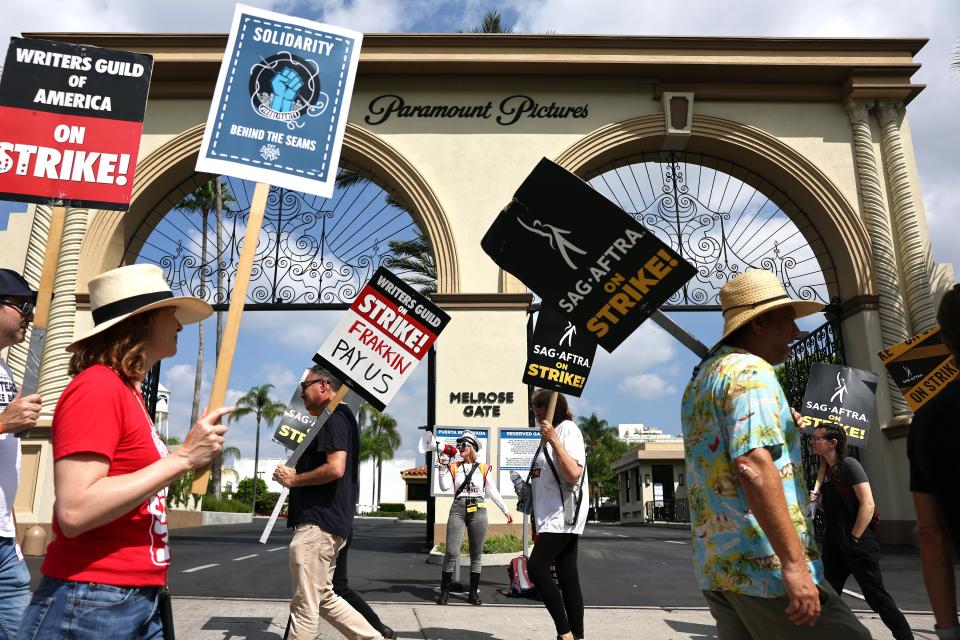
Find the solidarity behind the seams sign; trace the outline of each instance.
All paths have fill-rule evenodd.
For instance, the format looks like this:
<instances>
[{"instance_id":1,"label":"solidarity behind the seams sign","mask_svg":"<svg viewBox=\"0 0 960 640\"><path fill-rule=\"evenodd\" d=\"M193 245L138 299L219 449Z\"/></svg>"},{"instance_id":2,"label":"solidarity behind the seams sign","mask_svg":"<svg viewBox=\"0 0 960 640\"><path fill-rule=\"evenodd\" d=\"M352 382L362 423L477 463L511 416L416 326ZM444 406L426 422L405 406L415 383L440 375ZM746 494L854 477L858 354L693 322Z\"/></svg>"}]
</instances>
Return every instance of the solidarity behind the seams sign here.
<instances>
[{"instance_id":1,"label":"solidarity behind the seams sign","mask_svg":"<svg viewBox=\"0 0 960 640\"><path fill-rule=\"evenodd\" d=\"M56 206L124 210L129 207L153 63L150 55L38 39L13 37L10 42L0 82L0 200L11 200Z\"/></svg>"},{"instance_id":2,"label":"solidarity behind the seams sign","mask_svg":"<svg viewBox=\"0 0 960 640\"><path fill-rule=\"evenodd\" d=\"M611 352L646 319L680 289L695 273L694 267L630 216L579 178L545 157L520 186L511 202L498 216L481 241L483 249L499 266L519 279L543 299L544 304L555 308L592 334L604 349Z\"/></svg>"},{"instance_id":3,"label":"solidarity behind the seams sign","mask_svg":"<svg viewBox=\"0 0 960 640\"><path fill-rule=\"evenodd\" d=\"M197 170L226 175L327 197L333 193L363 34L351 30L242 5L237 5L197 161Z\"/></svg>"},{"instance_id":4,"label":"solidarity behind the seams sign","mask_svg":"<svg viewBox=\"0 0 960 640\"><path fill-rule=\"evenodd\" d=\"M380 267L360 292L341 321L312 358L316 363L326 368L378 410L382 411L426 354L451 318L437 306L386 268Z\"/></svg>"}]
</instances>

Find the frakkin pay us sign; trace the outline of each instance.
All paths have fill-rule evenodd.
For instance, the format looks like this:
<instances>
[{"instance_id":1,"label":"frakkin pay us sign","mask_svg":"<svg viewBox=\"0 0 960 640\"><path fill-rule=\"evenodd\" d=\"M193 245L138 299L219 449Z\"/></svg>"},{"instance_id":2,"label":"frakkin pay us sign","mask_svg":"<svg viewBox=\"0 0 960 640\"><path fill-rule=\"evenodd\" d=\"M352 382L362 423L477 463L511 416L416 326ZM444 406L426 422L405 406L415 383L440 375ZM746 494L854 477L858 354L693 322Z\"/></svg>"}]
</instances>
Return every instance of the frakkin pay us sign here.
<instances>
[{"instance_id":1,"label":"frakkin pay us sign","mask_svg":"<svg viewBox=\"0 0 960 640\"><path fill-rule=\"evenodd\" d=\"M450 320L449 316L426 298L384 267L380 267L360 292L341 321L314 355L313 360L330 371L378 410L383 410L417 365L427 353L435 340Z\"/></svg>"},{"instance_id":2,"label":"frakkin pay us sign","mask_svg":"<svg viewBox=\"0 0 960 640\"><path fill-rule=\"evenodd\" d=\"M153 62L149 55L28 38L12 38L0 82L0 200L12 200L57 206L126 210L130 201Z\"/></svg>"},{"instance_id":3,"label":"frakkin pay us sign","mask_svg":"<svg viewBox=\"0 0 960 640\"><path fill-rule=\"evenodd\" d=\"M229 175L326 197L332 195L363 34L349 30L238 4L220 72L197 163L198 171Z\"/></svg>"},{"instance_id":4,"label":"frakkin pay us sign","mask_svg":"<svg viewBox=\"0 0 960 640\"><path fill-rule=\"evenodd\" d=\"M481 241L483 249L499 266L519 279L540 296L545 304L558 310L591 333L604 349L611 352L662 304L694 275L695 269L679 255L619 208L579 178L544 157L518 189L513 200L498 216Z\"/></svg>"},{"instance_id":5,"label":"frakkin pay us sign","mask_svg":"<svg viewBox=\"0 0 960 640\"><path fill-rule=\"evenodd\" d=\"M878 380L877 374L859 369L824 363L815 363L811 366L809 378L805 391L801 414L807 419L807 428L810 432L829 423L840 425L846 433L848 444L864 447L870 431L876 421L876 406L875 399Z\"/></svg>"},{"instance_id":6,"label":"frakkin pay us sign","mask_svg":"<svg viewBox=\"0 0 960 640\"><path fill-rule=\"evenodd\" d=\"M530 348L522 382L577 397L583 392L595 354L597 343L591 334L581 330L570 320L549 308L543 306L539 313Z\"/></svg>"},{"instance_id":7,"label":"frakkin pay us sign","mask_svg":"<svg viewBox=\"0 0 960 640\"><path fill-rule=\"evenodd\" d=\"M898 344L888 347L878 354L888 371L900 390L911 410L916 411L934 397L960 374L957 363L943 342L939 325Z\"/></svg>"}]
</instances>

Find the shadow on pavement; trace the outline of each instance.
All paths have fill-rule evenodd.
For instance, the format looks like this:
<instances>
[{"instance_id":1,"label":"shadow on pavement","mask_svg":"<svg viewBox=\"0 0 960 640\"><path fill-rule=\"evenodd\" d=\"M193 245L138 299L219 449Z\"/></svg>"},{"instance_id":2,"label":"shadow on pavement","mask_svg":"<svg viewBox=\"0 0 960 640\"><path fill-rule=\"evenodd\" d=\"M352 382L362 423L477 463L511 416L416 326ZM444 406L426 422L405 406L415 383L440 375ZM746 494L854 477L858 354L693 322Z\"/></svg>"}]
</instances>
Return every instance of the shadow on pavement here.
<instances>
[{"instance_id":1,"label":"shadow on pavement","mask_svg":"<svg viewBox=\"0 0 960 640\"><path fill-rule=\"evenodd\" d=\"M211 617L203 626L201 630L224 631L224 640L281 640L282 634L268 630L272 622L272 618L258 617Z\"/></svg>"},{"instance_id":2,"label":"shadow on pavement","mask_svg":"<svg viewBox=\"0 0 960 640\"><path fill-rule=\"evenodd\" d=\"M693 640L708 640L718 638L716 626L666 619L663 621L678 633L687 634Z\"/></svg>"},{"instance_id":3,"label":"shadow on pavement","mask_svg":"<svg viewBox=\"0 0 960 640\"><path fill-rule=\"evenodd\" d=\"M428 640L509 640L505 638L499 638L491 633L478 631L459 629L455 628L451 629L446 628L426 627L421 629L422 637Z\"/></svg>"}]
</instances>

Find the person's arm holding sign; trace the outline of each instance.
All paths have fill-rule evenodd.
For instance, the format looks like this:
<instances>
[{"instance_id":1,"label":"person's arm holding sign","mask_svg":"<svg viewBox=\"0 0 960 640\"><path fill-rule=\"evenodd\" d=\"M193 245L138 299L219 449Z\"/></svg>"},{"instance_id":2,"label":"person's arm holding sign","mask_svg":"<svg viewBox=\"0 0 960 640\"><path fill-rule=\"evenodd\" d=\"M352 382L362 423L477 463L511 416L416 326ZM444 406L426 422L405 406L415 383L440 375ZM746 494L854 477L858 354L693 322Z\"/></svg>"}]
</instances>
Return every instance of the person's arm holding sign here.
<instances>
[{"instance_id":1,"label":"person's arm holding sign","mask_svg":"<svg viewBox=\"0 0 960 640\"><path fill-rule=\"evenodd\" d=\"M295 469L279 464L274 474L274 480L283 486L287 488L326 484L341 479L345 473L346 463L346 450L327 450L325 463L312 470L297 474Z\"/></svg>"},{"instance_id":2,"label":"person's arm holding sign","mask_svg":"<svg viewBox=\"0 0 960 640\"><path fill-rule=\"evenodd\" d=\"M16 398L8 404L0 414L0 434L15 433L33 428L36 424L42 405L41 397L37 394L22 396L18 394Z\"/></svg>"},{"instance_id":3,"label":"person's arm holding sign","mask_svg":"<svg viewBox=\"0 0 960 640\"><path fill-rule=\"evenodd\" d=\"M550 444L553 450L553 456L558 471L561 475L563 480L571 484L578 481L582 472L582 466L568 453L561 440L554 426L544 419L540 421L540 432L545 441Z\"/></svg>"}]
</instances>

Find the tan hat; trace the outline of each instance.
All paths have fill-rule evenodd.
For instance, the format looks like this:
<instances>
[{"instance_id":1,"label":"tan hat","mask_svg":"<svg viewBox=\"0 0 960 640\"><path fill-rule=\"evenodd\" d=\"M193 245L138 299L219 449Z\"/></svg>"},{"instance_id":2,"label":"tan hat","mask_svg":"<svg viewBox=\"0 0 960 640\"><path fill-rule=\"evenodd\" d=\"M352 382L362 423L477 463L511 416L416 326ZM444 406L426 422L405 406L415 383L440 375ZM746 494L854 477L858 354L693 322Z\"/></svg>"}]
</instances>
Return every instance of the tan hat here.
<instances>
[{"instance_id":1,"label":"tan hat","mask_svg":"<svg viewBox=\"0 0 960 640\"><path fill-rule=\"evenodd\" d=\"M721 308L724 319L723 335L711 351L715 350L735 331L757 317L769 311L787 306L794 306L797 318L809 315L822 310L824 305L818 302L791 300L776 275L766 270L749 269L730 280L721 288L720 295Z\"/></svg>"},{"instance_id":2,"label":"tan hat","mask_svg":"<svg viewBox=\"0 0 960 640\"><path fill-rule=\"evenodd\" d=\"M175 297L160 268L150 264L135 264L114 269L97 276L89 281L90 304L95 326L66 347L68 352L76 351L78 343L102 332L134 315L165 307L176 307L176 318L184 325L200 321L213 313L212 307L201 299L189 296Z\"/></svg>"}]
</instances>

